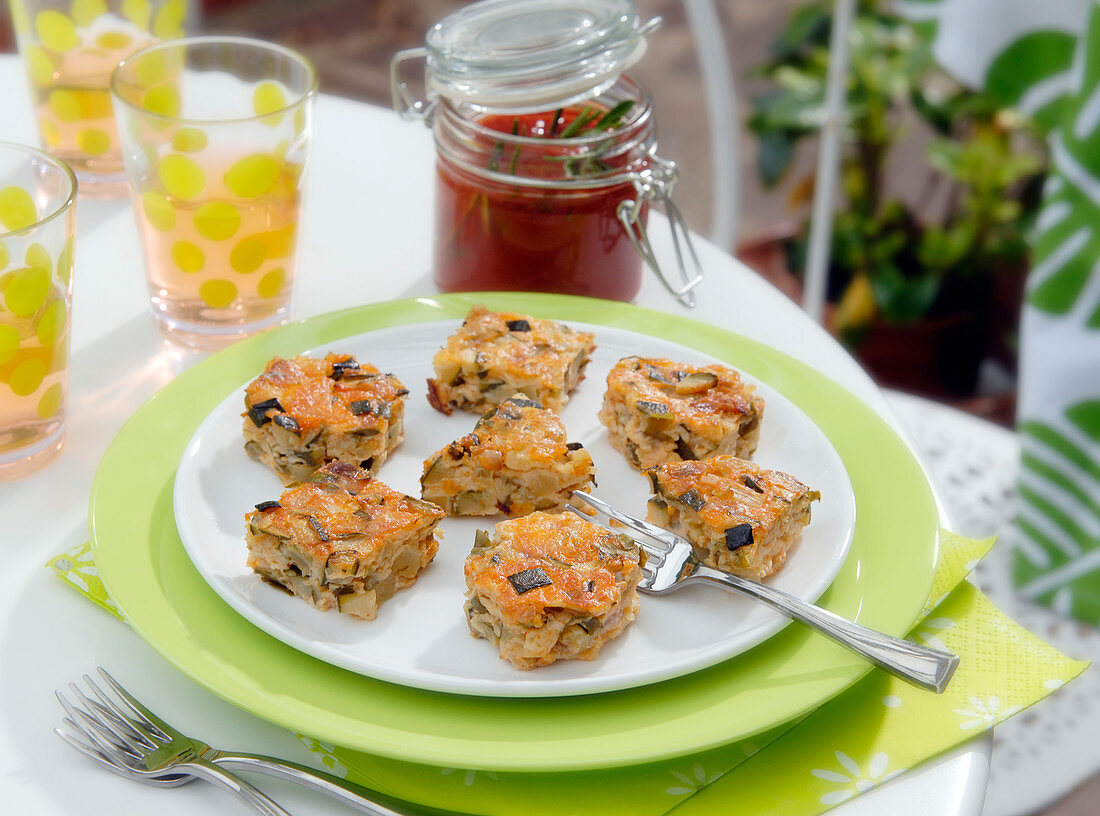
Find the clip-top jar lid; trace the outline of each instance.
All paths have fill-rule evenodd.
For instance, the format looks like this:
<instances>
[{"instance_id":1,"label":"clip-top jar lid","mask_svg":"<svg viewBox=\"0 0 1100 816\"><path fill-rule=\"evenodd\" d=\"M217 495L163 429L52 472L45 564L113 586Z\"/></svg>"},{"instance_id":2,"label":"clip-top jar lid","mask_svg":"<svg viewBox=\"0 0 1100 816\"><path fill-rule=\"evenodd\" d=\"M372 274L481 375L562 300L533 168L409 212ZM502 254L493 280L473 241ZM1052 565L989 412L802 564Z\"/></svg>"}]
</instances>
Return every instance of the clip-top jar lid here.
<instances>
[{"instance_id":1,"label":"clip-top jar lid","mask_svg":"<svg viewBox=\"0 0 1100 816\"><path fill-rule=\"evenodd\" d=\"M453 101L520 112L566 105L607 90L645 51L645 35L655 26L641 23L632 0L480 0L453 13L434 25L427 34L427 64L432 90Z\"/></svg>"}]
</instances>

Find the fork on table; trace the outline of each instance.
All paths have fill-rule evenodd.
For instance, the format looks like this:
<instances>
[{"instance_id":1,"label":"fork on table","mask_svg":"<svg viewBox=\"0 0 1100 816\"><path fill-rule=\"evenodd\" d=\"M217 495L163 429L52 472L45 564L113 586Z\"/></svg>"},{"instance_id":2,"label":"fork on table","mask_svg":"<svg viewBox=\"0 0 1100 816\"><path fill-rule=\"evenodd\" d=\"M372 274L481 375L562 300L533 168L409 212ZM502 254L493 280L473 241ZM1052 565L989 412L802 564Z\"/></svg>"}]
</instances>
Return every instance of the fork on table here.
<instances>
[{"instance_id":1,"label":"fork on table","mask_svg":"<svg viewBox=\"0 0 1100 816\"><path fill-rule=\"evenodd\" d=\"M333 797L372 816L403 816L396 811L365 798L351 783L301 764L255 754L219 751L178 731L143 705L103 669L99 668L99 674L110 693L106 692L88 675L82 676L89 694L75 684L68 684L73 701L59 691L55 693L67 716L55 733L76 750L122 776L161 787L174 787L201 778L227 788L265 816L291 816L288 812L248 782L236 776L230 770L253 771L300 784Z\"/></svg>"},{"instance_id":2,"label":"fork on table","mask_svg":"<svg viewBox=\"0 0 1100 816\"><path fill-rule=\"evenodd\" d=\"M959 662L958 656L923 646L867 628L766 584L753 581L702 564L695 556L691 543L677 534L627 514L582 491L574 491L572 495L596 511L599 525L615 532L622 532L601 517L606 517L629 528L634 539L645 552L647 559L638 589L649 594L662 595L691 583L708 582L753 598L829 637L889 672L915 685L940 693L945 690ZM588 521L594 521L584 511L569 505L568 510Z\"/></svg>"}]
</instances>

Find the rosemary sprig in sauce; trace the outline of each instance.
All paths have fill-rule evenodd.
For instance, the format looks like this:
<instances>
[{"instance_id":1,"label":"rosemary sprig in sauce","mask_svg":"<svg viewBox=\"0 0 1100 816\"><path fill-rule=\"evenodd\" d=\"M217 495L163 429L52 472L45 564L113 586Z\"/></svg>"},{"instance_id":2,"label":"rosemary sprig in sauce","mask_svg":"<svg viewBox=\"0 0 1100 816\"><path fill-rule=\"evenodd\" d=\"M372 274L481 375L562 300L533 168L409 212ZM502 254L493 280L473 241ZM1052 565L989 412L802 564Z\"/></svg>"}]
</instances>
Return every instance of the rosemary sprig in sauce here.
<instances>
[{"instance_id":1,"label":"rosemary sprig in sauce","mask_svg":"<svg viewBox=\"0 0 1100 816\"><path fill-rule=\"evenodd\" d=\"M518 144L515 148L511 161L509 171L510 175L515 175L517 162L520 154L520 147ZM512 134L513 136L517 135L519 130L519 122L518 118L513 118Z\"/></svg>"},{"instance_id":2,"label":"rosemary sprig in sauce","mask_svg":"<svg viewBox=\"0 0 1100 816\"><path fill-rule=\"evenodd\" d=\"M599 108L589 105L559 133L558 128L565 108L558 108L554 113L550 128L543 138L566 139L606 130L611 130L621 125L622 121L635 104L635 100L628 99L621 101L601 115ZM563 171L568 178L596 172L605 172L611 169L601 158L608 146L602 146L581 156L545 156L545 160L563 162ZM487 169L499 172L505 146L503 141L497 141L493 146ZM522 147L516 145L510 161L508 173L515 176ZM520 126L518 118L514 118L510 135L518 135Z\"/></svg>"}]
</instances>

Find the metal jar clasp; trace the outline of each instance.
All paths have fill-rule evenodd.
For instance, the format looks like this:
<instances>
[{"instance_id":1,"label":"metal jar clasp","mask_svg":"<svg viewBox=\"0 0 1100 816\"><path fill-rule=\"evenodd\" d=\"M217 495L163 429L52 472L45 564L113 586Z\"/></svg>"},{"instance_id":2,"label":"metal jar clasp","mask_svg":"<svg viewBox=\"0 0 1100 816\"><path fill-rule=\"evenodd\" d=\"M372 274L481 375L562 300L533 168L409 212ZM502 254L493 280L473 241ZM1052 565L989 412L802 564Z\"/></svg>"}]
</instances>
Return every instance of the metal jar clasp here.
<instances>
[{"instance_id":1,"label":"metal jar clasp","mask_svg":"<svg viewBox=\"0 0 1100 816\"><path fill-rule=\"evenodd\" d=\"M694 308L697 302L693 291L703 280L702 268L695 250L690 232L682 215L672 199L672 192L679 173L675 163L661 158L651 151L646 169L632 174L632 182L637 194L635 198L621 201L617 209L617 215L634 247L649 268L657 275L668 291L689 308ZM646 203L656 203L665 214L670 225L678 275L674 277L658 260L651 245L642 216Z\"/></svg>"},{"instance_id":2,"label":"metal jar clasp","mask_svg":"<svg viewBox=\"0 0 1100 816\"><path fill-rule=\"evenodd\" d=\"M424 46L398 51L390 60L391 99L394 109L403 119L429 122L436 103L435 98L423 99L419 98L410 91L407 84L401 77L401 66L408 61L418 59L425 59L425 70L424 89L427 96L430 85L429 74L426 62L428 51Z\"/></svg>"}]
</instances>

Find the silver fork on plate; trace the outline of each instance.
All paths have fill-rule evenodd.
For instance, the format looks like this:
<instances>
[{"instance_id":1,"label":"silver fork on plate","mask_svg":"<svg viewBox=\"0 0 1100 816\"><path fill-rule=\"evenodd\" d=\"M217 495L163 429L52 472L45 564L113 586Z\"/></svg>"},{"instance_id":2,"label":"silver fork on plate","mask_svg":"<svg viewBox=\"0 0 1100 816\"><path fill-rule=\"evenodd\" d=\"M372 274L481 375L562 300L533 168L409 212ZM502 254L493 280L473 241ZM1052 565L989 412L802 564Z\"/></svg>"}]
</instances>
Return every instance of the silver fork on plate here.
<instances>
[{"instance_id":1,"label":"silver fork on plate","mask_svg":"<svg viewBox=\"0 0 1100 816\"><path fill-rule=\"evenodd\" d=\"M106 693L86 674L83 679L92 697L73 684L68 685L75 704L60 692L55 692L67 716L54 732L73 748L117 773L153 785L173 787L201 778L222 785L268 816L290 816L287 811L249 783L232 774L230 770L253 771L296 783L328 795L373 816L403 816L397 812L365 798L351 783L300 764L256 754L219 751L178 731L139 702L102 667L98 673L115 696Z\"/></svg>"},{"instance_id":2,"label":"silver fork on plate","mask_svg":"<svg viewBox=\"0 0 1100 816\"><path fill-rule=\"evenodd\" d=\"M635 540L648 555L639 590L659 596L691 583L708 582L751 597L829 637L889 672L913 684L940 693L945 690L959 662L958 656L912 643L862 626L766 584L756 582L704 565L696 559L690 542L676 534L625 513L583 491L574 491L572 495L603 515L633 530ZM592 518L577 508L569 506L568 510L591 522ZM620 530L600 520L601 525L616 532Z\"/></svg>"}]
</instances>

